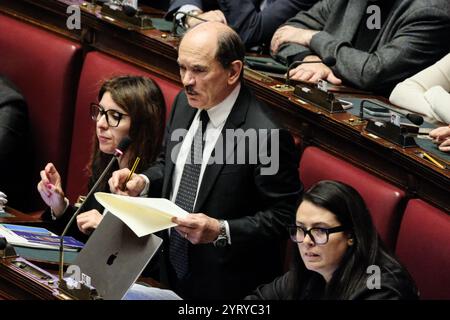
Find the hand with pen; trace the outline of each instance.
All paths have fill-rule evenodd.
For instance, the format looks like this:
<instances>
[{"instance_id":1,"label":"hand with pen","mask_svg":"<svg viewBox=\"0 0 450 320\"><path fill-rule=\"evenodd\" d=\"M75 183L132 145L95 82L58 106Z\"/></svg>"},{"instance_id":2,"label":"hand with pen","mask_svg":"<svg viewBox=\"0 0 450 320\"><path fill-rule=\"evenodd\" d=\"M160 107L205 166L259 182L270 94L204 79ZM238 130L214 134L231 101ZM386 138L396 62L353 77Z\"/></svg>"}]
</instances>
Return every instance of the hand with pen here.
<instances>
[{"instance_id":1,"label":"hand with pen","mask_svg":"<svg viewBox=\"0 0 450 320\"><path fill-rule=\"evenodd\" d=\"M55 216L58 217L62 215L66 207L66 203L64 197L64 193L62 189L61 178L59 173L55 167L52 163L48 163L45 167L40 173L41 179L37 186L37 190L38 190L43 200L52 210Z\"/></svg>"},{"instance_id":2,"label":"hand with pen","mask_svg":"<svg viewBox=\"0 0 450 320\"><path fill-rule=\"evenodd\" d=\"M110 191L115 194L131 196L139 196L144 189L146 184L144 178L139 175L133 173L127 168L125 168L114 172L108 182L110 187Z\"/></svg>"},{"instance_id":3,"label":"hand with pen","mask_svg":"<svg viewBox=\"0 0 450 320\"><path fill-rule=\"evenodd\" d=\"M439 150L446 152L450 152L450 125L446 126L445 126L437 128L433 130L429 133L429 135L433 140L433 142L439 145Z\"/></svg>"}]
</instances>

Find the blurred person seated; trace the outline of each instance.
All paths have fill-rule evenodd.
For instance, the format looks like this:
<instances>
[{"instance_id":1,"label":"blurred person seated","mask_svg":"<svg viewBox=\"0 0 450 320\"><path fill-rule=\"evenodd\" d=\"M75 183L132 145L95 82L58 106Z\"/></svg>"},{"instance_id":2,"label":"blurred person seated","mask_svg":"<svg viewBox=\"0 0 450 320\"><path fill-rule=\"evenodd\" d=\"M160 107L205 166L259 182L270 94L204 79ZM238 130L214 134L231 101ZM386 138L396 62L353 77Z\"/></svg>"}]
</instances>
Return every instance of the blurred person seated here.
<instances>
[{"instance_id":1,"label":"blurred person seated","mask_svg":"<svg viewBox=\"0 0 450 320\"><path fill-rule=\"evenodd\" d=\"M448 38L450 31L450 4L448 0L431 0L427 1L417 0L323 0L307 11L299 13L276 31L271 42L271 50L275 58L287 64L297 61L320 61L329 57L337 59L335 66L327 66L321 63L300 65L290 71L290 75L292 79L316 83L320 78L336 85L343 83L360 89L388 96L396 84L442 58L450 49Z\"/></svg>"},{"instance_id":2,"label":"blurred person seated","mask_svg":"<svg viewBox=\"0 0 450 320\"><path fill-rule=\"evenodd\" d=\"M149 78L134 76L120 76L105 81L101 87L98 96L99 102L90 104L90 116L96 123L96 129L93 139L93 149L91 155L91 161L87 169L90 176L89 189L92 187L108 164L120 142L124 137L129 136L132 142L126 151L113 166L110 171L109 176L115 170L132 167L137 156L141 158L137 172L148 167L156 158L160 151L163 135L166 110L164 99L159 87ZM69 200L65 198L60 175L52 163L48 163L41 172L41 180L38 184L37 188L43 200L49 207L42 216L47 220L58 220L58 227L64 227L76 210L75 206L69 205ZM88 236L101 222L104 208L96 201L95 197L91 197L85 207L85 212L80 213L77 217L77 227L73 228L68 232L80 240L86 241ZM109 192L107 177L98 187L97 191ZM144 189L143 195L147 193Z\"/></svg>"},{"instance_id":3,"label":"blurred person seated","mask_svg":"<svg viewBox=\"0 0 450 320\"><path fill-rule=\"evenodd\" d=\"M320 300L324 299L341 300L418 299L418 294L412 279L404 267L390 254L386 250L375 229L369 212L363 199L352 187L336 181L322 181L307 190L297 211L295 225L289 226L291 240L297 244L300 258L291 270L271 283L262 285L245 298L251 300Z\"/></svg>"},{"instance_id":4,"label":"blurred person seated","mask_svg":"<svg viewBox=\"0 0 450 320\"><path fill-rule=\"evenodd\" d=\"M407 110L424 115L429 122L435 122L450 123L450 54L447 54L445 57L433 65L427 68L415 75L398 84L394 89L390 97L391 102Z\"/></svg>"},{"instance_id":5,"label":"blurred person seated","mask_svg":"<svg viewBox=\"0 0 450 320\"><path fill-rule=\"evenodd\" d=\"M288 19L292 17L300 11L307 10L315 4L319 0L227 0L223 1L199 0L176 0L171 3L166 19L172 19L176 12L187 12L202 19L224 23L230 25L239 35L243 41L247 49L257 46L260 48L269 44L273 34L278 27ZM185 17L183 20L186 28L190 28L202 22L194 17Z\"/></svg>"},{"instance_id":6,"label":"blurred person seated","mask_svg":"<svg viewBox=\"0 0 450 320\"><path fill-rule=\"evenodd\" d=\"M31 155L31 151L27 105L24 98L14 84L4 77L0 75L0 190L3 190L8 196L9 206L19 210L28 211L27 202L31 187L31 168L29 161Z\"/></svg>"}]
</instances>

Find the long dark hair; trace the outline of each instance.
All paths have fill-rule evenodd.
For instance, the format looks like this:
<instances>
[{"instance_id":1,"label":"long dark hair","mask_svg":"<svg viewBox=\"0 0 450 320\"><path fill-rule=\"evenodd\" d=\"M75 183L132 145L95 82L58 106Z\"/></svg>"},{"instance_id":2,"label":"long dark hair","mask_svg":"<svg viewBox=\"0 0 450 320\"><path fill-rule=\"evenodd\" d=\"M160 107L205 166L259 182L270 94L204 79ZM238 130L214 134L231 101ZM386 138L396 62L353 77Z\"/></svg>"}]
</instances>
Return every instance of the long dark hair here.
<instances>
[{"instance_id":1,"label":"long dark hair","mask_svg":"<svg viewBox=\"0 0 450 320\"><path fill-rule=\"evenodd\" d=\"M131 121L129 132L129 136L132 142L128 150L130 155L127 166L131 168L137 155L141 158L137 171L138 172L149 167L155 160L160 150L164 133L166 108L163 96L159 87L150 79L146 77L136 76L121 76L112 78L104 82L99 91L98 96L99 102L105 93L109 92L114 102L129 114ZM100 151L98 139L94 133L93 140L93 151L91 155L91 160L88 169L92 181L96 180L107 165L112 156L104 153ZM99 190L106 189L107 178L104 185L99 186Z\"/></svg>"},{"instance_id":2,"label":"long dark hair","mask_svg":"<svg viewBox=\"0 0 450 320\"><path fill-rule=\"evenodd\" d=\"M385 248L375 228L365 202L357 191L349 185L335 181L324 180L311 187L303 196L303 200L332 212L340 223L345 227L347 233L353 240L354 244L348 248L339 266L328 283L317 273L306 269L303 261L299 259L296 270L298 282L294 286L296 298L319 291L317 298L332 299L348 299L357 291L365 286L368 278L367 267L371 265L386 265L403 270L405 274L409 276L407 272L400 264Z\"/></svg>"}]
</instances>

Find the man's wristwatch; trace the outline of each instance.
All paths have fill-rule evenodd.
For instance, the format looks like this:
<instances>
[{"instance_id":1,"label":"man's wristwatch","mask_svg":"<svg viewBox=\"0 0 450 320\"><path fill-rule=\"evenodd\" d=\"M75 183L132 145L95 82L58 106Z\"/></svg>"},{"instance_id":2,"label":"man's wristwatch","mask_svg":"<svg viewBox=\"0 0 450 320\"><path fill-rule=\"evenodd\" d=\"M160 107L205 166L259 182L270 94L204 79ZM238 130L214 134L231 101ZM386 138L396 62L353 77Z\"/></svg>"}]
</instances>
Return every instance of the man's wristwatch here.
<instances>
[{"instance_id":1,"label":"man's wristwatch","mask_svg":"<svg viewBox=\"0 0 450 320\"><path fill-rule=\"evenodd\" d=\"M228 243L228 237L227 235L225 221L223 220L219 220L220 230L220 232L218 238L213 242L215 247L221 247L219 248L225 247Z\"/></svg>"}]
</instances>

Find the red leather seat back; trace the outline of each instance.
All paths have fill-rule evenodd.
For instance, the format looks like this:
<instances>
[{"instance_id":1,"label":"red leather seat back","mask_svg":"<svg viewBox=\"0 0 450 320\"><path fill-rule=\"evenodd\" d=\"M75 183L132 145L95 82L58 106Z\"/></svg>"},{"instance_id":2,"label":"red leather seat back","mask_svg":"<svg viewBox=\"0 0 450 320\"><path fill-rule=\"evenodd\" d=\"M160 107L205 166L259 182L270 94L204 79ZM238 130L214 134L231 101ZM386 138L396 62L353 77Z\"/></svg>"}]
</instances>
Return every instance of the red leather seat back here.
<instances>
[{"instance_id":1,"label":"red leather seat back","mask_svg":"<svg viewBox=\"0 0 450 320\"><path fill-rule=\"evenodd\" d=\"M86 195L87 191L88 176L86 169L88 164L91 151L92 141L92 136L94 133L94 123L89 116L89 104L96 101L98 92L103 81L115 76L130 74L147 76L156 82L162 91L165 99L168 114L174 99L180 90L179 86L140 69L130 64L99 52L91 52L86 55L81 74L76 102L76 107L74 120L72 146L70 156L68 177L66 190L66 194L71 201L75 201L79 195Z\"/></svg>"},{"instance_id":2,"label":"red leather seat back","mask_svg":"<svg viewBox=\"0 0 450 320\"><path fill-rule=\"evenodd\" d=\"M30 163L33 167L33 198L28 209L33 210L45 207L37 192L35 186L40 179L39 172L47 162L54 162L65 181L70 148L72 129L72 123L76 89L81 63L81 47L75 43L39 28L1 14L0 15L0 72L16 84L26 99L29 107L29 115L35 158Z\"/></svg>"},{"instance_id":3,"label":"red leather seat back","mask_svg":"<svg viewBox=\"0 0 450 320\"><path fill-rule=\"evenodd\" d=\"M418 199L414 199L409 201L402 220L398 237L396 251L398 257L408 270L414 279L419 289L420 293L422 299L450 299L450 215Z\"/></svg>"},{"instance_id":4,"label":"red leather seat back","mask_svg":"<svg viewBox=\"0 0 450 320\"><path fill-rule=\"evenodd\" d=\"M307 189L317 182L323 180L336 180L352 186L360 193L369 209L378 232L387 246L393 250L395 247L396 236L401 217L400 212L401 203L405 195L404 191L390 184L363 170L316 147L309 147L304 150L301 158L299 170L300 177L306 189Z\"/></svg>"}]
</instances>

